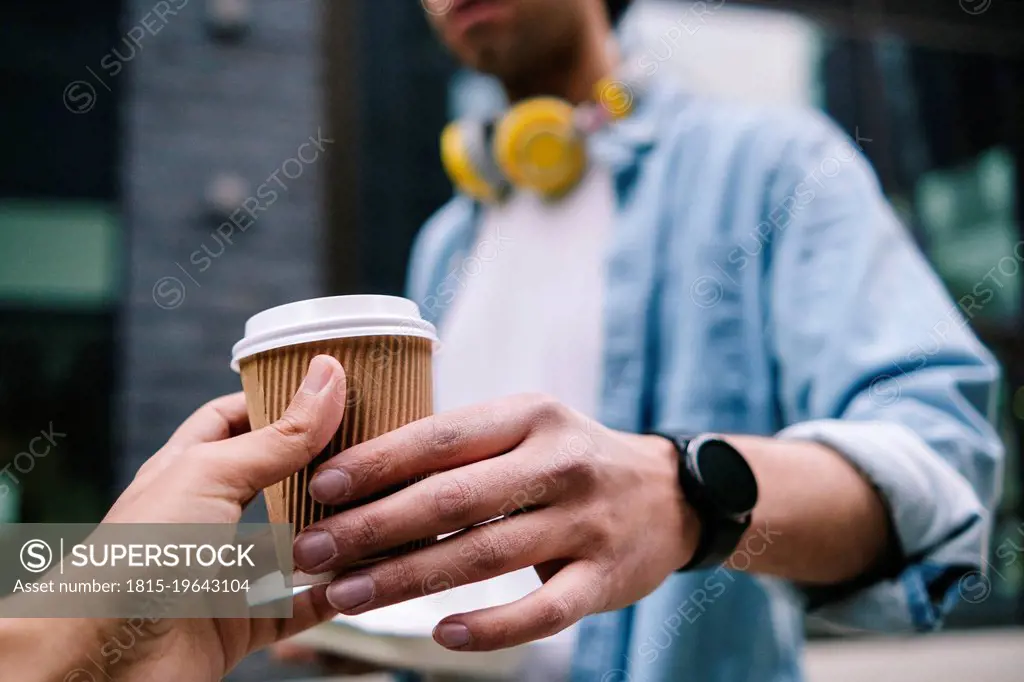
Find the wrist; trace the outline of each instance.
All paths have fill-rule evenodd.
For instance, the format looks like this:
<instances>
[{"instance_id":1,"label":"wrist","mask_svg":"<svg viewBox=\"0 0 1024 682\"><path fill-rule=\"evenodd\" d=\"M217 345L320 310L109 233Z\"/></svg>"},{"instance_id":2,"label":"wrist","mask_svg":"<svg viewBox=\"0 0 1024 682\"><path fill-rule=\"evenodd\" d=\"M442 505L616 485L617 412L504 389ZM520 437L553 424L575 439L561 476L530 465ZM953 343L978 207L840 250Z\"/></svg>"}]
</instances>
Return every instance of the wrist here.
<instances>
[{"instance_id":1,"label":"wrist","mask_svg":"<svg viewBox=\"0 0 1024 682\"><path fill-rule=\"evenodd\" d=\"M699 514L680 491L682 520L684 531L683 536L682 551L678 565L680 567L688 565L693 559L698 549L703 531L703 525Z\"/></svg>"},{"instance_id":2,"label":"wrist","mask_svg":"<svg viewBox=\"0 0 1024 682\"><path fill-rule=\"evenodd\" d=\"M678 480L679 459L676 447L669 439L656 435L642 436L648 441L651 451L663 466L664 475L663 480L668 487L673 501L671 506L672 514L678 523L667 524L673 534L668 540L674 565L681 567L689 563L697 551L702 531L702 524L699 514L687 498Z\"/></svg>"},{"instance_id":3,"label":"wrist","mask_svg":"<svg viewBox=\"0 0 1024 682\"><path fill-rule=\"evenodd\" d=\"M697 542L687 561L680 566L679 571L688 571L716 566L728 560L749 528L758 497L757 479L750 465L740 451L721 437L713 434L706 434L692 438L653 434L670 444L676 452L677 482L687 507L699 521L695 524L691 521L689 526L699 525L699 531L687 533L686 540Z\"/></svg>"}]
</instances>

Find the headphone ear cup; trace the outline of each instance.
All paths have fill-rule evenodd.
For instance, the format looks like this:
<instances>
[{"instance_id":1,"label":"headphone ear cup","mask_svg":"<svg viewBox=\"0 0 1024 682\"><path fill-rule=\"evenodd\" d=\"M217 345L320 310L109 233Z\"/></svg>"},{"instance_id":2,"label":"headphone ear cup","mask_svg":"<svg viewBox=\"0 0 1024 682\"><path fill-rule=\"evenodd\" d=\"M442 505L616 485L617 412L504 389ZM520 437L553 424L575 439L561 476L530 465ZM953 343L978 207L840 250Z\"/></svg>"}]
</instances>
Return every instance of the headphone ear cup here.
<instances>
[{"instance_id":1,"label":"headphone ear cup","mask_svg":"<svg viewBox=\"0 0 1024 682\"><path fill-rule=\"evenodd\" d=\"M489 152L486 137L486 124L476 121L456 121L446 126L442 133L440 143L442 164L452 184L460 191L480 201L491 203L499 201L506 191L506 184L497 171L490 168L494 164L488 157Z\"/></svg>"},{"instance_id":2,"label":"headphone ear cup","mask_svg":"<svg viewBox=\"0 0 1024 682\"><path fill-rule=\"evenodd\" d=\"M585 172L587 163L584 139L575 128L575 108L564 100L544 97L525 100L512 107L496 126L493 143L494 159L502 172L515 186L533 190L548 198L560 197L577 185Z\"/></svg>"}]
</instances>

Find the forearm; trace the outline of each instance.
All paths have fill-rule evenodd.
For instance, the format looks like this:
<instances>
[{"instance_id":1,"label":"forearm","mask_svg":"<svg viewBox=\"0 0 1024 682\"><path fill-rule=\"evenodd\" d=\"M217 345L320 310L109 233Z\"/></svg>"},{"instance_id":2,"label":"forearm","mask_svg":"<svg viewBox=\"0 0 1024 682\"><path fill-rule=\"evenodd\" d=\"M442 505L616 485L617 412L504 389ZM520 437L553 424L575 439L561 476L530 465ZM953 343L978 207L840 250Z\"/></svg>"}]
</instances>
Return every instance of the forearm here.
<instances>
[{"instance_id":1,"label":"forearm","mask_svg":"<svg viewBox=\"0 0 1024 682\"><path fill-rule=\"evenodd\" d=\"M100 679L117 682L135 682L176 679L172 668L158 655L154 644L161 634L148 621L141 619L0 619L0 668L4 679L14 679L24 682L86 682Z\"/></svg>"},{"instance_id":2,"label":"forearm","mask_svg":"<svg viewBox=\"0 0 1024 682\"><path fill-rule=\"evenodd\" d=\"M807 584L835 584L854 579L878 567L890 546L887 512L882 499L867 480L837 452L817 443L744 436L731 436L727 439L744 454L754 471L759 484L759 500L754 512L752 524L727 565L735 569L772 575Z\"/></svg>"}]
</instances>

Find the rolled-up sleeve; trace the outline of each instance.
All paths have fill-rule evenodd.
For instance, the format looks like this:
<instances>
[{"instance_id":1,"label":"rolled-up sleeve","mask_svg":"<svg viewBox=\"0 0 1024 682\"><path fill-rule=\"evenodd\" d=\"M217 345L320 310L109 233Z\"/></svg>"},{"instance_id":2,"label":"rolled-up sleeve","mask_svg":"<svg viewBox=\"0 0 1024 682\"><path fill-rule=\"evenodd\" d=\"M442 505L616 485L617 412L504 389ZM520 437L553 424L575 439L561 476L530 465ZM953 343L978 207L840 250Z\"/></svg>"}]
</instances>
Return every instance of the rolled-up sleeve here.
<instances>
[{"instance_id":1,"label":"rolled-up sleeve","mask_svg":"<svg viewBox=\"0 0 1024 682\"><path fill-rule=\"evenodd\" d=\"M808 118L798 139L786 151L767 206L775 225L768 269L771 317L769 328L777 370L780 410L787 427L779 437L809 439L828 445L847 458L877 490L886 504L903 559L897 577L876 582L817 608L817 615L839 624L867 629L928 631L936 628L956 601L963 577L984 569L993 509L1000 491L1002 445L992 424L1000 374L996 362L970 331L965 313L977 314L978 300L954 303L888 205L867 162L851 142L824 119Z\"/></svg>"}]
</instances>

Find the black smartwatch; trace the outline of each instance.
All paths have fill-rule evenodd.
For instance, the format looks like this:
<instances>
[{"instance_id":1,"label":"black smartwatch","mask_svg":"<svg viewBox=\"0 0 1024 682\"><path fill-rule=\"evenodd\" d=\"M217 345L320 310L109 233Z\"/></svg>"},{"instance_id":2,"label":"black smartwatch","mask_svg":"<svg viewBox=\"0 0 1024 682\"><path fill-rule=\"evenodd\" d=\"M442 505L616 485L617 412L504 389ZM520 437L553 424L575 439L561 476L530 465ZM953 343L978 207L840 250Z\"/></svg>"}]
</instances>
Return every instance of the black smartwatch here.
<instances>
[{"instance_id":1,"label":"black smartwatch","mask_svg":"<svg viewBox=\"0 0 1024 682\"><path fill-rule=\"evenodd\" d=\"M701 523L701 534L693 558L678 571L691 571L720 565L732 555L744 533L751 525L752 513L758 499L758 485L752 469L740 452L722 439L713 435L704 435L692 438L654 434L668 439L676 448L679 457L678 480L686 500L695 511Z\"/></svg>"}]
</instances>

